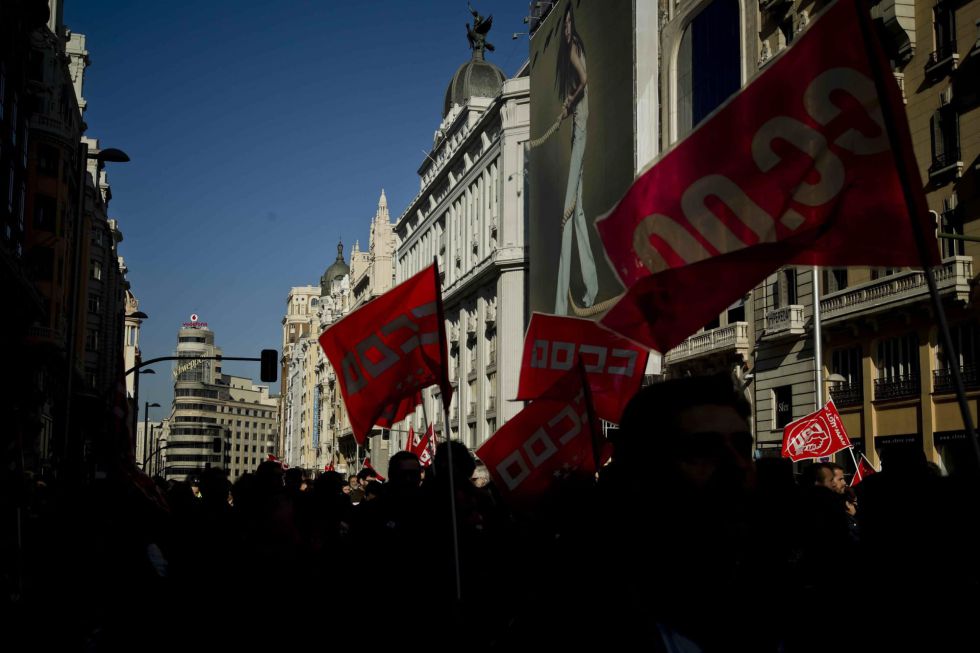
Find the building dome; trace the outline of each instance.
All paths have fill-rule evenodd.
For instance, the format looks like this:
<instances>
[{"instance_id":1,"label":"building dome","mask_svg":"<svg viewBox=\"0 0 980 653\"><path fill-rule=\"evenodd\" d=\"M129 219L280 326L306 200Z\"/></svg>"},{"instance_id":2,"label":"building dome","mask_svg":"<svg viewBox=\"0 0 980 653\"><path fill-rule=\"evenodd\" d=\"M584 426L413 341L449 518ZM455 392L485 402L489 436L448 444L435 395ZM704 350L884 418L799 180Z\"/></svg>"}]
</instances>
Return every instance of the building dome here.
<instances>
[{"instance_id":1,"label":"building dome","mask_svg":"<svg viewBox=\"0 0 980 653\"><path fill-rule=\"evenodd\" d=\"M349 267L344 259L342 242L339 242L337 248L337 258L325 271L321 277L320 281L321 291L321 296L329 296L333 281L341 279L349 274Z\"/></svg>"},{"instance_id":2,"label":"building dome","mask_svg":"<svg viewBox=\"0 0 980 653\"><path fill-rule=\"evenodd\" d=\"M459 67L453 76L447 88L445 96L443 117L447 116L454 104L462 105L471 96L486 97L495 97L499 92L506 77L500 68L484 60L481 52L474 51L474 57Z\"/></svg>"}]
</instances>

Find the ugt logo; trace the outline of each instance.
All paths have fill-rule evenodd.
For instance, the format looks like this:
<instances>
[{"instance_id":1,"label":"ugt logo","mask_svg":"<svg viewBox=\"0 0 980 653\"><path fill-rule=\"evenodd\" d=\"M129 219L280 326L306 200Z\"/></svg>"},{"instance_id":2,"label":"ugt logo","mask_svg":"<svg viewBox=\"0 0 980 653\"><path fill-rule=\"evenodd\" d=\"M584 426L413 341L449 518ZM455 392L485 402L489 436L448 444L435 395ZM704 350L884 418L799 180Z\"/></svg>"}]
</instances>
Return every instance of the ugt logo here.
<instances>
[{"instance_id":1,"label":"ugt logo","mask_svg":"<svg viewBox=\"0 0 980 653\"><path fill-rule=\"evenodd\" d=\"M830 429L822 415L811 419L801 421L799 425L795 426L789 434L788 439L789 452L795 457L803 455L810 455L816 457L822 456L829 451L831 443Z\"/></svg>"}]
</instances>

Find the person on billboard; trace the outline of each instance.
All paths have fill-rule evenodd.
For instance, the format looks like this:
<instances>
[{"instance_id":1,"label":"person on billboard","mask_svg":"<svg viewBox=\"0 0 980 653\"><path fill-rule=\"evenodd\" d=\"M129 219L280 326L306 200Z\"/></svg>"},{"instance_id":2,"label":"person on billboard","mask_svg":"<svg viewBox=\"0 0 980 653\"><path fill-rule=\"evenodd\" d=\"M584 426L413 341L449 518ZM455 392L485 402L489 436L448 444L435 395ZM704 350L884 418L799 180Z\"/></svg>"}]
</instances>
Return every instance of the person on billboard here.
<instances>
[{"instance_id":1,"label":"person on billboard","mask_svg":"<svg viewBox=\"0 0 980 653\"><path fill-rule=\"evenodd\" d=\"M587 136L588 108L586 58L584 43L576 29L571 3L566 6L562 21L562 37L559 42L557 58L556 83L559 95L563 100L561 118L571 115L573 124L570 162L562 220L562 233L555 307L555 314L566 315L570 293L570 279L572 232L574 228L580 268L585 291L582 301L584 307L592 306L598 292L598 278L583 206L582 175Z\"/></svg>"}]
</instances>

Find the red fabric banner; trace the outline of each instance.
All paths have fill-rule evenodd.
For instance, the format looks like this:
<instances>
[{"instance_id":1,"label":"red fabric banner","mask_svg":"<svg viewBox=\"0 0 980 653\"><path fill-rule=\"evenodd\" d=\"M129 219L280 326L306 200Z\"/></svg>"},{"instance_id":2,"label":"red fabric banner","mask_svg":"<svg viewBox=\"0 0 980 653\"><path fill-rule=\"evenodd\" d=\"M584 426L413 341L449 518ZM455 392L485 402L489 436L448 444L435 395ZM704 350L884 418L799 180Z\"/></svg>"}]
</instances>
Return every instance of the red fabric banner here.
<instances>
[{"instance_id":1,"label":"red fabric banner","mask_svg":"<svg viewBox=\"0 0 980 653\"><path fill-rule=\"evenodd\" d=\"M451 401L452 388L449 384L441 299L438 289L438 272L434 264L340 320L321 335L319 341L336 372L356 441L363 444L373 426L380 421L388 426L408 414L407 401L414 407L417 391L433 384L440 384L444 402Z\"/></svg>"},{"instance_id":2,"label":"red fabric banner","mask_svg":"<svg viewBox=\"0 0 980 653\"><path fill-rule=\"evenodd\" d=\"M829 401L823 408L803 418L790 423L784 429L782 452L782 457L788 457L795 461L806 459L827 457L839 451L852 446L833 401Z\"/></svg>"},{"instance_id":3,"label":"red fabric banner","mask_svg":"<svg viewBox=\"0 0 980 653\"><path fill-rule=\"evenodd\" d=\"M596 469L593 454L593 430L586 401L586 395L577 370L571 370L560 383L576 383L579 389L570 400L537 399L497 430L495 434L476 451L477 455L486 465L498 488L516 502L531 500L546 493L557 479L571 475L594 476ZM549 396L563 396L564 390L549 392Z\"/></svg>"},{"instance_id":4,"label":"red fabric banner","mask_svg":"<svg viewBox=\"0 0 980 653\"><path fill-rule=\"evenodd\" d=\"M612 267L629 290L601 321L616 332L663 352L677 345L783 265L921 265L913 233L913 218L928 237L930 264L939 263L938 249L915 162L901 95L876 41L863 38L859 14L865 3L840 0L813 21L792 46L780 54L756 78L638 178L615 208L596 222ZM908 174L916 213L910 217L899 176L899 166ZM886 102L895 124L886 124L881 104ZM876 76L888 93L882 99L876 89ZM892 150L889 129L901 151Z\"/></svg>"},{"instance_id":5,"label":"red fabric banner","mask_svg":"<svg viewBox=\"0 0 980 653\"><path fill-rule=\"evenodd\" d=\"M415 436L413 426L409 425L408 435L406 440L405 451L412 452L414 453L415 442Z\"/></svg>"},{"instance_id":6,"label":"red fabric banner","mask_svg":"<svg viewBox=\"0 0 980 653\"><path fill-rule=\"evenodd\" d=\"M641 386L649 353L645 348L618 335L590 320L533 313L525 338L517 400L531 400L541 398L560 399L564 397L546 397L548 393L575 366L578 358L582 361L591 391L596 416L609 422L618 423L625 405Z\"/></svg>"},{"instance_id":7,"label":"red fabric banner","mask_svg":"<svg viewBox=\"0 0 980 653\"><path fill-rule=\"evenodd\" d=\"M876 471L871 464L867 460L863 454L859 459L857 468L849 486L853 487L857 485L867 477L876 473Z\"/></svg>"},{"instance_id":8,"label":"red fabric banner","mask_svg":"<svg viewBox=\"0 0 980 653\"><path fill-rule=\"evenodd\" d=\"M418 456L423 467L427 467L432 463L432 459L434 455L435 445L433 437L433 426L430 424L424 434L420 435L416 434L410 438L410 447L407 449Z\"/></svg>"}]
</instances>

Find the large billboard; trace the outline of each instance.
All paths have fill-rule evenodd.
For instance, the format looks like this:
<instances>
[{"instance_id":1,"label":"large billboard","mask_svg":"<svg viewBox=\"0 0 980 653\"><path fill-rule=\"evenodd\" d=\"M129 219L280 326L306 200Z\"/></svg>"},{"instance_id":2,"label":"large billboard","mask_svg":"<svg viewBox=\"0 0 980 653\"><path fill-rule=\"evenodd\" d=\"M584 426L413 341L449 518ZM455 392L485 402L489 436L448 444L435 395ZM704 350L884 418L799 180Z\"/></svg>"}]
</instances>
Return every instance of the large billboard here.
<instances>
[{"instance_id":1,"label":"large billboard","mask_svg":"<svg viewBox=\"0 0 980 653\"><path fill-rule=\"evenodd\" d=\"M530 63L531 91L531 140L528 147L530 268L531 311L594 318L602 317L624 290L608 263L594 221L614 206L633 180L634 163L633 3L628 1L560 0L532 37Z\"/></svg>"}]
</instances>

